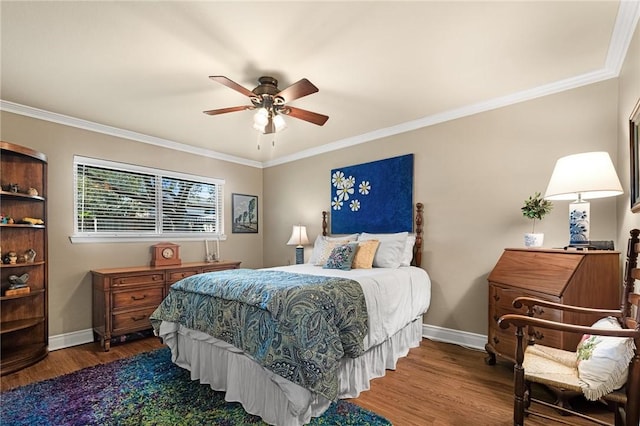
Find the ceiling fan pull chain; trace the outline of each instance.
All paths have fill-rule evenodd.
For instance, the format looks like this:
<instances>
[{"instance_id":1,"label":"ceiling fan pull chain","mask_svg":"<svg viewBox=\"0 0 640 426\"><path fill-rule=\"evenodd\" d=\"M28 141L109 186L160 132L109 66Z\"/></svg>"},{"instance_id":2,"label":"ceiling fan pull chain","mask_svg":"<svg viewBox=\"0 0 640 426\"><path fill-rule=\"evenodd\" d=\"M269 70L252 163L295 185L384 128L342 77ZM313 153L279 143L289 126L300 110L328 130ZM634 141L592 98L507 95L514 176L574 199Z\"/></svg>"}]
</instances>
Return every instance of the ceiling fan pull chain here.
<instances>
[{"instance_id":1,"label":"ceiling fan pull chain","mask_svg":"<svg viewBox=\"0 0 640 426\"><path fill-rule=\"evenodd\" d=\"M259 131L257 134L257 150L259 151L261 148L260 139L261 141L261 134Z\"/></svg>"}]
</instances>

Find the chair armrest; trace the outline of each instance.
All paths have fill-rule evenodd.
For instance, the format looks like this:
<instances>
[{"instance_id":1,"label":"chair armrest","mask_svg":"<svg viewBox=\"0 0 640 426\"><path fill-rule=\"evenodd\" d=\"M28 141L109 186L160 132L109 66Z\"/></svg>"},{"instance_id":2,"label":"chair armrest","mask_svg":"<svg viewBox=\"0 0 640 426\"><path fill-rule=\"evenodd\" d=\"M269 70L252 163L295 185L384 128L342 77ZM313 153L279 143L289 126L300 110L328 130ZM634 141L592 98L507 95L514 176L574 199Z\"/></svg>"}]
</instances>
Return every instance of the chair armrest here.
<instances>
[{"instance_id":1,"label":"chair armrest","mask_svg":"<svg viewBox=\"0 0 640 426\"><path fill-rule=\"evenodd\" d=\"M617 337L621 337L640 338L640 330L628 329L602 329L571 324L562 323L531 317L526 315L510 314L505 314L497 321L501 329L508 329L512 324L518 328L522 328L528 326L532 326L536 328L542 328L574 333L579 334L586 334L606 336Z\"/></svg>"},{"instance_id":2,"label":"chair armrest","mask_svg":"<svg viewBox=\"0 0 640 426\"><path fill-rule=\"evenodd\" d=\"M611 316L619 318L622 316L622 312L619 310L601 309L580 307L561 304L539 299L524 296L522 297L518 297L513 300L512 305L516 308L521 308L523 305L528 307L529 312L532 312L535 306L556 309L569 312L585 314L599 315L603 317L606 316Z\"/></svg>"}]
</instances>

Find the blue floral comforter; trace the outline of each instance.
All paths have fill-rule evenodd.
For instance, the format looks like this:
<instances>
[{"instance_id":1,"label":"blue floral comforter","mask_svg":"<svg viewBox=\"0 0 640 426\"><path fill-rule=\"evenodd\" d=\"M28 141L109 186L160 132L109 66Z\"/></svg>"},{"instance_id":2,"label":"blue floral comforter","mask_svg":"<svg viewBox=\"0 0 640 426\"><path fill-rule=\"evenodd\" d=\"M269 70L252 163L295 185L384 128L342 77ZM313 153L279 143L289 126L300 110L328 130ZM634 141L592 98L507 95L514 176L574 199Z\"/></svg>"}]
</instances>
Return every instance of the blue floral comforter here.
<instances>
[{"instance_id":1,"label":"blue floral comforter","mask_svg":"<svg viewBox=\"0 0 640 426\"><path fill-rule=\"evenodd\" d=\"M234 269L191 276L172 285L170 292L150 318L156 333L162 320L181 324L191 329L201 331L232 344L249 354L264 367L285 378L331 400L336 400L338 392L337 371L341 357L358 357L364 352L364 338L368 331L367 309L361 286L358 282L345 278L318 276L271 270Z\"/></svg>"}]
</instances>

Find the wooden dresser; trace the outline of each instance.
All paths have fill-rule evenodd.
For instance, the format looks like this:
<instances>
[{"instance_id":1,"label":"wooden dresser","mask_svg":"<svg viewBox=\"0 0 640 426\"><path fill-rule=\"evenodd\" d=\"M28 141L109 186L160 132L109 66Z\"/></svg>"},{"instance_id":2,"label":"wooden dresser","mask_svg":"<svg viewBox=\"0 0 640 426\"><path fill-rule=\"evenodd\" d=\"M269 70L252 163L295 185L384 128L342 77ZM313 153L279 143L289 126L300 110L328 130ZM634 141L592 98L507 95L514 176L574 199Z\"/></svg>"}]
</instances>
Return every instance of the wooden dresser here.
<instances>
[{"instance_id":1,"label":"wooden dresser","mask_svg":"<svg viewBox=\"0 0 640 426\"><path fill-rule=\"evenodd\" d=\"M151 325L149 317L168 293L170 286L181 279L195 274L239 268L241 261L220 261L212 263L199 262L168 266L145 266L92 270L93 290L93 325L94 341L100 340L101 345L107 352L110 348L110 343L112 338L150 329Z\"/></svg>"},{"instance_id":2,"label":"wooden dresser","mask_svg":"<svg viewBox=\"0 0 640 426\"><path fill-rule=\"evenodd\" d=\"M496 321L503 315L509 313L526 313L526 309L518 310L512 306L513 298L521 296L529 296L565 304L596 308L617 309L621 304L620 293L621 289L619 251L584 251L553 249L505 249L505 250L488 277L489 288L488 315L488 342L485 347L489 355L486 360L488 364L495 364L496 355L513 361L515 357L515 329L501 330ZM535 332L542 338L541 344L575 352L580 336L549 330ZM592 317L540 309L535 315L540 318L586 325L590 325L596 320Z\"/></svg>"}]
</instances>

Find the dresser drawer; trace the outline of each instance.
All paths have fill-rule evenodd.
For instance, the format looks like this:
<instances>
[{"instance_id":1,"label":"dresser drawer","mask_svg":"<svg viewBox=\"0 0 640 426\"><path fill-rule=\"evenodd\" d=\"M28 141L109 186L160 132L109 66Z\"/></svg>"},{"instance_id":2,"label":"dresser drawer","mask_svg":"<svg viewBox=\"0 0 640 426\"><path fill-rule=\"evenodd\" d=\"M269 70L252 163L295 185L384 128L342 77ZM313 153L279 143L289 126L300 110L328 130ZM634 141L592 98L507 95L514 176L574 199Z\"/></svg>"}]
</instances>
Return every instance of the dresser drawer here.
<instances>
[{"instance_id":1,"label":"dresser drawer","mask_svg":"<svg viewBox=\"0 0 640 426\"><path fill-rule=\"evenodd\" d=\"M113 335L125 334L130 332L148 329L152 327L149 318L151 314L155 311L156 307L148 308L118 313L114 313L112 316L112 329Z\"/></svg>"},{"instance_id":2,"label":"dresser drawer","mask_svg":"<svg viewBox=\"0 0 640 426\"><path fill-rule=\"evenodd\" d=\"M226 263L214 263L204 267L202 272L204 273L220 271L222 270L237 269L239 268L239 262L237 263L232 264Z\"/></svg>"},{"instance_id":3,"label":"dresser drawer","mask_svg":"<svg viewBox=\"0 0 640 426\"><path fill-rule=\"evenodd\" d=\"M513 348L515 348L516 336L515 337L516 328L512 326L505 330L500 328L497 324L497 318L496 321L490 328L490 332L493 331L492 335L498 339L503 341L504 347L509 348L507 351L510 355L514 355ZM539 328L541 329L534 329L537 343L548 346L557 347L561 343L560 338L561 334L557 331ZM506 314L517 313L513 308L509 309L503 309L499 307L494 312L494 317L500 318L501 316ZM557 321L561 321L561 314L556 314L552 315L548 314L543 314L539 316L537 314L536 317ZM526 341L528 337L526 336L527 330L525 327L524 332ZM494 340L495 345L499 343Z\"/></svg>"},{"instance_id":4,"label":"dresser drawer","mask_svg":"<svg viewBox=\"0 0 640 426\"><path fill-rule=\"evenodd\" d=\"M152 273L150 274L133 275L121 276L117 276L112 279L112 287L129 286L137 286L142 284L155 283L164 283L164 277L162 273Z\"/></svg>"},{"instance_id":5,"label":"dresser drawer","mask_svg":"<svg viewBox=\"0 0 640 426\"><path fill-rule=\"evenodd\" d=\"M531 297L561 304L561 300L553 296L530 293L514 288L506 288L491 284L490 287L490 312L495 312L496 321L501 315L507 313L526 314L526 306L519 309L513 308L513 300L518 297ZM534 313L534 317L550 320L557 321L561 319L561 311L536 307ZM496 314L498 309L502 312L500 315Z\"/></svg>"},{"instance_id":6,"label":"dresser drawer","mask_svg":"<svg viewBox=\"0 0 640 426\"><path fill-rule=\"evenodd\" d=\"M168 274L168 278L167 283L172 284L184 278L194 275L198 274L200 271L195 269L193 270L192 270L170 271Z\"/></svg>"},{"instance_id":7,"label":"dresser drawer","mask_svg":"<svg viewBox=\"0 0 640 426\"><path fill-rule=\"evenodd\" d=\"M152 306L157 307L163 299L163 286L158 286L156 287L149 287L127 291L114 291L112 294L112 310L124 309L148 306Z\"/></svg>"}]
</instances>

